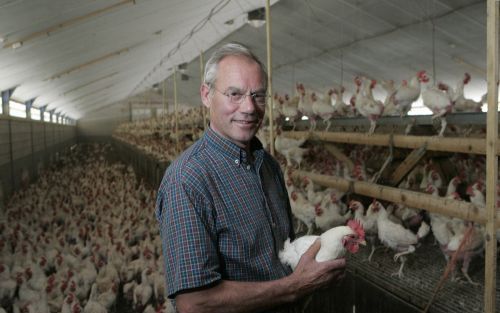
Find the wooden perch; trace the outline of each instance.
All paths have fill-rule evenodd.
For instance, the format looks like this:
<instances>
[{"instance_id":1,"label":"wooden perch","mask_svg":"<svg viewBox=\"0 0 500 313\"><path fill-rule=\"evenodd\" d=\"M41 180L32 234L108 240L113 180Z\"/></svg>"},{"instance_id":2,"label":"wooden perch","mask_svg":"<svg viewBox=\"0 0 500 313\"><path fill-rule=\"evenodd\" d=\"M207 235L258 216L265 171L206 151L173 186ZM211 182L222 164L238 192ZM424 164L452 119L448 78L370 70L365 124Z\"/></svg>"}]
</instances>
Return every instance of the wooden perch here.
<instances>
[{"instance_id":1,"label":"wooden perch","mask_svg":"<svg viewBox=\"0 0 500 313\"><path fill-rule=\"evenodd\" d=\"M486 151L486 140L483 138L460 138L456 137L452 138L432 136L433 137L425 136L393 135L393 146L399 148L416 149L425 145L428 151L435 151L478 154L485 155ZM353 144L373 145L378 146L389 146L391 134L374 134L370 135L365 133L347 132L315 132L311 134L311 139L331 142ZM287 137L294 138L302 138L310 132L301 131L289 132L282 133ZM498 148L496 154L500 155Z\"/></svg>"},{"instance_id":2,"label":"wooden perch","mask_svg":"<svg viewBox=\"0 0 500 313\"><path fill-rule=\"evenodd\" d=\"M293 176L303 177L307 175L313 182L326 187L332 187L345 192L350 191L354 193L386 201L403 204L409 207L418 208L452 217L457 217L461 219L476 222L482 224L486 224L486 212L484 208L479 208L469 202L437 197L428 194L370 183L362 181L352 181L338 177L318 174L297 170L292 172ZM500 228L500 221L496 221L496 228Z\"/></svg>"}]
</instances>

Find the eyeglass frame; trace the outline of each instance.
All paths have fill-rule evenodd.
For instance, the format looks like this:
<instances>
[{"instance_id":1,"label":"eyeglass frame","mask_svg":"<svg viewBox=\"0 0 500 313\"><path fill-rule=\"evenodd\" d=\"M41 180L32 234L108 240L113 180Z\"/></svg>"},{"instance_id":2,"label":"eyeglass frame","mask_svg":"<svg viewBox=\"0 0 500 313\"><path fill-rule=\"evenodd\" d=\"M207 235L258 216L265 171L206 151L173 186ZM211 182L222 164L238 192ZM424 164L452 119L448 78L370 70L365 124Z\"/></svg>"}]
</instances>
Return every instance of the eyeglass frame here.
<instances>
[{"instance_id":1,"label":"eyeglass frame","mask_svg":"<svg viewBox=\"0 0 500 313\"><path fill-rule=\"evenodd\" d=\"M240 93L234 94L236 95L228 94L227 91L223 92L219 90L214 86L207 84L209 88L214 90L225 96L229 99L231 103L236 104L241 104L247 96L251 97L253 103L254 103L261 107L265 107L267 103L267 99L271 96L266 93L266 92L262 93L258 92L249 92L248 94L244 93ZM266 100L262 103L259 103L256 99L257 96L261 96ZM241 97L241 99L237 100L232 99L236 96L237 97ZM236 93L236 91L231 92Z\"/></svg>"}]
</instances>

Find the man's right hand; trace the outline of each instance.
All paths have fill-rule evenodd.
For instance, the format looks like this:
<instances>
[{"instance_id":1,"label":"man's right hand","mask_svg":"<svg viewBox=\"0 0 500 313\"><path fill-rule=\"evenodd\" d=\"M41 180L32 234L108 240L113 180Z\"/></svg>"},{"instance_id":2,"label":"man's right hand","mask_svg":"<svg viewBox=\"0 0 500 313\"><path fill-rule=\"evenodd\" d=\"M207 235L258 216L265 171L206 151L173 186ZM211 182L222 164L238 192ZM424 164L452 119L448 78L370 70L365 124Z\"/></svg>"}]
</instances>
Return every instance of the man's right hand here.
<instances>
[{"instance_id":1,"label":"man's right hand","mask_svg":"<svg viewBox=\"0 0 500 313\"><path fill-rule=\"evenodd\" d=\"M291 276L296 285L298 298L300 297L313 292L313 291L326 286L334 282L339 281L345 276L345 270L346 262L345 258L341 258L322 262L317 262L315 259L316 255L320 249L321 243L318 238L313 244L302 256L293 273Z\"/></svg>"}]
</instances>

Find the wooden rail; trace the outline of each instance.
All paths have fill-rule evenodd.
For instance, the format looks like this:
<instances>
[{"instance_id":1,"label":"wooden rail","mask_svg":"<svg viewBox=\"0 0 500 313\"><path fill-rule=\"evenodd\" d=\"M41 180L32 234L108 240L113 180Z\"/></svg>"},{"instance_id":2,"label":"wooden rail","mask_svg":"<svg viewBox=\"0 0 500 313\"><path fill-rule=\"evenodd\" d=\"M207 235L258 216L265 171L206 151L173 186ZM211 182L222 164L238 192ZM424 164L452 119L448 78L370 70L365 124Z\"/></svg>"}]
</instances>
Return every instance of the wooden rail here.
<instances>
[{"instance_id":1,"label":"wooden rail","mask_svg":"<svg viewBox=\"0 0 500 313\"><path fill-rule=\"evenodd\" d=\"M486 140L483 138L460 138L456 137L450 138L445 137L429 136L392 135L390 134L374 134L370 135L365 133L347 132L319 132L297 131L294 132L288 131L283 133L284 136L297 139L307 137L313 140L318 140L330 142L353 144L359 144L381 146L388 146L393 145L393 147L401 148L416 149L426 145L426 150L446 152L466 153L486 155ZM497 149L496 155L500 155L500 149Z\"/></svg>"},{"instance_id":2,"label":"wooden rail","mask_svg":"<svg viewBox=\"0 0 500 313\"><path fill-rule=\"evenodd\" d=\"M345 192L349 191L358 194L396 203L403 204L409 207L422 209L452 217L456 217L485 225L487 221L486 212L484 208L477 207L469 202L432 196L424 193L392 187L361 181L352 181L338 177L318 174L297 170L292 172L292 177L302 177L307 176L315 183L327 187L331 187ZM496 228L500 228L500 220L495 223Z\"/></svg>"}]
</instances>

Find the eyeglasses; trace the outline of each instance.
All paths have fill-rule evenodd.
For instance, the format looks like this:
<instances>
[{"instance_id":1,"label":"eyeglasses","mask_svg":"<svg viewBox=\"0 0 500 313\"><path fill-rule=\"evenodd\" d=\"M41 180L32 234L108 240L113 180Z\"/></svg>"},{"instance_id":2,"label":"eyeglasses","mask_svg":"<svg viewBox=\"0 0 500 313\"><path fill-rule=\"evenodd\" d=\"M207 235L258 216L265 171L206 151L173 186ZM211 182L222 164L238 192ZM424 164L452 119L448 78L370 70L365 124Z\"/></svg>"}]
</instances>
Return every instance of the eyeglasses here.
<instances>
[{"instance_id":1,"label":"eyeglasses","mask_svg":"<svg viewBox=\"0 0 500 313\"><path fill-rule=\"evenodd\" d=\"M237 90L225 92L223 92L219 90L214 87L211 87L215 90L221 94L229 98L230 101L235 104L239 104L243 102L243 101L247 96L251 97L253 102L259 106L265 106L268 98L270 96L265 93L259 92L251 92L248 94L241 93L241 92Z\"/></svg>"}]
</instances>

